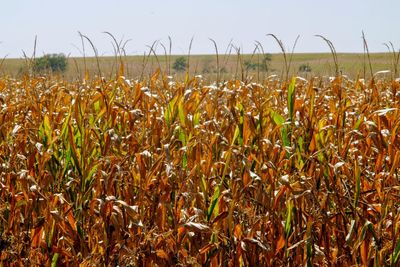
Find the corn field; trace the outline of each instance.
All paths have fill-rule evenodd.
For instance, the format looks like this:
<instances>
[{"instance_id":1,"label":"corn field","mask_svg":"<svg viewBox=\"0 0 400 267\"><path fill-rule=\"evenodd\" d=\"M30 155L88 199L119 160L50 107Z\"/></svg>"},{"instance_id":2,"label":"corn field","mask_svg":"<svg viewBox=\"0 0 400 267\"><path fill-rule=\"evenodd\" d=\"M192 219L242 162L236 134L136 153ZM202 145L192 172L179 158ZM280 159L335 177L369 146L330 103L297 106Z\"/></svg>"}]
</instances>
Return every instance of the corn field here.
<instances>
[{"instance_id":1,"label":"corn field","mask_svg":"<svg viewBox=\"0 0 400 267\"><path fill-rule=\"evenodd\" d=\"M305 79L295 76L290 79L271 77L259 82L232 80L207 83L199 76L180 81L166 75L159 68L151 77L132 81L121 74L112 79L86 76L80 81L67 81L54 75L39 77L26 75L19 79L0 77L0 266L195 266L399 266L400 259L400 82L394 79L376 78L351 80L344 76Z\"/></svg>"}]
</instances>

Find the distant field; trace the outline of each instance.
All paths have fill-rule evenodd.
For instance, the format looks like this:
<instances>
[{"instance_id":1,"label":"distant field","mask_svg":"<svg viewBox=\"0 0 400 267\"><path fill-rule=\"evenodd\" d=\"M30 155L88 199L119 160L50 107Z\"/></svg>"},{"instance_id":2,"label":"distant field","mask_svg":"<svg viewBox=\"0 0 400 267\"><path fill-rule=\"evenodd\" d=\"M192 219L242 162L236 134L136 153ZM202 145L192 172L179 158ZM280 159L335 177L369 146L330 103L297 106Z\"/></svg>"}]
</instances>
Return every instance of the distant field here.
<instances>
[{"instance_id":1,"label":"distant field","mask_svg":"<svg viewBox=\"0 0 400 267\"><path fill-rule=\"evenodd\" d=\"M251 76L255 79L262 78L272 74L281 75L284 64L283 58L281 54L272 54L272 59L270 62L268 71L248 70L244 67L245 62L250 62L255 63L262 58L262 55L243 55L239 56L231 54L232 55L220 55L219 57L222 79L243 78L246 76ZM316 76L334 75L335 68L331 54L327 53L298 53L293 55L290 73L306 77L311 75ZM153 56L146 58L143 56L128 56L123 58L125 66L125 73L133 78L151 75L160 65L162 70L167 72L170 69L169 75L175 74L172 65L179 56L166 57L161 55L157 57ZM370 72L368 62L364 54L344 53L338 54L339 67L342 73L354 78L358 75L364 76L364 70L368 75ZM216 55L192 55L189 59L190 67L190 75L201 74L212 80L216 77ZM27 65L27 61L23 59L5 59L0 69L1 74L6 75L17 76L23 72ZM66 78L71 79L77 78L81 76L85 69L84 58L68 58L68 69L64 74ZM387 53L370 54L373 72L391 69L391 54ZM99 60L100 69L102 76L108 77L115 74L116 70L116 57L100 57ZM98 74L98 69L96 59L92 57L86 59L86 69L92 74ZM300 72L299 67L304 64L308 64L311 68L311 73ZM144 65L144 61L148 62Z\"/></svg>"}]
</instances>

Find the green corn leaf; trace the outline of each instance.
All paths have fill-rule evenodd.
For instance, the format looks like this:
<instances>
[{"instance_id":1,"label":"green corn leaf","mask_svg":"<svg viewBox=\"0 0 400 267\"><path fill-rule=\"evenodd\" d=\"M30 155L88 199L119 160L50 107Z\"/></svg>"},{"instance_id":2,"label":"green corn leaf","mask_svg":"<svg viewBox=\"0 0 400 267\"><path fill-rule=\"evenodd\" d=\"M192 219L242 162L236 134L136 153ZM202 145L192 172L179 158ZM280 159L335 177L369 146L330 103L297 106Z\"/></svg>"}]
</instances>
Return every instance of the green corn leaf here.
<instances>
[{"instance_id":1,"label":"green corn leaf","mask_svg":"<svg viewBox=\"0 0 400 267\"><path fill-rule=\"evenodd\" d=\"M65 120L62 126L61 135L63 138L65 143L67 141L68 135L68 126L70 121L71 115L71 107L68 113L68 115Z\"/></svg>"},{"instance_id":2,"label":"green corn leaf","mask_svg":"<svg viewBox=\"0 0 400 267\"><path fill-rule=\"evenodd\" d=\"M280 130L282 139L283 141L284 146L286 147L290 147L291 145L290 139L288 133L288 132L285 126L283 126Z\"/></svg>"},{"instance_id":3,"label":"green corn leaf","mask_svg":"<svg viewBox=\"0 0 400 267\"><path fill-rule=\"evenodd\" d=\"M196 112L193 117L193 125L196 126L200 124L200 116L201 116L200 112Z\"/></svg>"},{"instance_id":4,"label":"green corn leaf","mask_svg":"<svg viewBox=\"0 0 400 267\"><path fill-rule=\"evenodd\" d=\"M187 144L187 140L185 132L179 127L178 136L178 137L182 144L182 146L186 146Z\"/></svg>"},{"instance_id":5,"label":"green corn leaf","mask_svg":"<svg viewBox=\"0 0 400 267\"><path fill-rule=\"evenodd\" d=\"M360 116L356 123L354 127L355 130L359 130L359 128L364 119L364 117L362 116Z\"/></svg>"},{"instance_id":6,"label":"green corn leaf","mask_svg":"<svg viewBox=\"0 0 400 267\"><path fill-rule=\"evenodd\" d=\"M170 127L174 121L176 116L176 107L177 97L174 97L168 104L164 114L164 118L166 123L167 123L168 127Z\"/></svg>"},{"instance_id":7,"label":"green corn leaf","mask_svg":"<svg viewBox=\"0 0 400 267\"><path fill-rule=\"evenodd\" d=\"M285 123L285 120L283 116L282 116L278 113L272 110L270 110L270 114L273 120L278 126L282 126L283 123Z\"/></svg>"},{"instance_id":8,"label":"green corn leaf","mask_svg":"<svg viewBox=\"0 0 400 267\"><path fill-rule=\"evenodd\" d=\"M39 130L38 135L41 140L42 143L47 147L49 146L52 140L52 132L50 123L49 118L47 115L45 115L42 123L39 128Z\"/></svg>"},{"instance_id":9,"label":"green corn leaf","mask_svg":"<svg viewBox=\"0 0 400 267\"><path fill-rule=\"evenodd\" d=\"M287 211L285 225L285 231L286 237L288 237L291 231L291 227L292 213L292 208L293 206L292 201L289 200L288 203L287 207Z\"/></svg>"},{"instance_id":10,"label":"green corn leaf","mask_svg":"<svg viewBox=\"0 0 400 267\"><path fill-rule=\"evenodd\" d=\"M391 260L392 266L396 265L399 260L400 256L400 239L398 239L396 245L396 246L391 256Z\"/></svg>"},{"instance_id":11,"label":"green corn leaf","mask_svg":"<svg viewBox=\"0 0 400 267\"><path fill-rule=\"evenodd\" d=\"M57 267L58 265L59 253L55 253L52 258L51 267Z\"/></svg>"},{"instance_id":12,"label":"green corn leaf","mask_svg":"<svg viewBox=\"0 0 400 267\"><path fill-rule=\"evenodd\" d=\"M45 134L49 141L51 141L52 131L49 119L50 118L46 115L45 115L43 123Z\"/></svg>"},{"instance_id":13,"label":"green corn leaf","mask_svg":"<svg viewBox=\"0 0 400 267\"><path fill-rule=\"evenodd\" d=\"M183 99L181 99L178 104L178 112L181 125L181 126L185 127L186 125L185 121L186 119L186 118L183 105Z\"/></svg>"},{"instance_id":14,"label":"green corn leaf","mask_svg":"<svg viewBox=\"0 0 400 267\"><path fill-rule=\"evenodd\" d=\"M96 172L98 168L99 164L95 164L90 170L85 180L85 189L89 187L90 187L91 183L92 183L94 178L93 176Z\"/></svg>"},{"instance_id":15,"label":"green corn leaf","mask_svg":"<svg viewBox=\"0 0 400 267\"><path fill-rule=\"evenodd\" d=\"M96 113L99 113L100 107L100 101L96 101L94 104L94 109Z\"/></svg>"},{"instance_id":16,"label":"green corn leaf","mask_svg":"<svg viewBox=\"0 0 400 267\"><path fill-rule=\"evenodd\" d=\"M294 116L294 112L295 96L295 85L296 79L297 78L293 77L291 82L288 88L288 101L287 99L289 114L290 121L292 121Z\"/></svg>"},{"instance_id":17,"label":"green corn leaf","mask_svg":"<svg viewBox=\"0 0 400 267\"><path fill-rule=\"evenodd\" d=\"M215 209L218 210L217 204L220 196L220 186L216 186L214 192L213 196L211 200L211 202L207 212L207 221L210 221L212 215Z\"/></svg>"},{"instance_id":18,"label":"green corn leaf","mask_svg":"<svg viewBox=\"0 0 400 267\"><path fill-rule=\"evenodd\" d=\"M285 147L290 147L291 145L291 143L288 132L287 125L284 125L285 121L284 117L282 116L278 113L272 110L270 110L270 115L273 120L275 123L277 125L281 127L280 130L282 140Z\"/></svg>"}]
</instances>

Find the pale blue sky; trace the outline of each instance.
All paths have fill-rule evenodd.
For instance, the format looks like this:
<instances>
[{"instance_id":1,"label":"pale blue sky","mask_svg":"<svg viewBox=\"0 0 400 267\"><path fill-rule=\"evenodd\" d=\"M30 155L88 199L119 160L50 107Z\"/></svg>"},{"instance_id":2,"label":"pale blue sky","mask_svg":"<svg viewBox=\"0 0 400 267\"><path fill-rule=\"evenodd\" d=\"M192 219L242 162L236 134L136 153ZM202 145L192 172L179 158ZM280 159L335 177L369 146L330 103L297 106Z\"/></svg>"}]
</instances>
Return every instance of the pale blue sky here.
<instances>
[{"instance_id":1,"label":"pale blue sky","mask_svg":"<svg viewBox=\"0 0 400 267\"><path fill-rule=\"evenodd\" d=\"M213 45L207 38L213 38L218 44L220 50L224 51L230 40L245 52L251 53L254 48L254 40L262 43L266 52L278 52L278 47L271 37L266 37L266 33L275 33L289 49L298 34L300 38L296 50L298 52L327 52L329 48L314 34L322 34L332 41L339 52L363 52L361 32L365 32L371 52L387 51L383 43L392 41L396 48L400 48L400 0L343 0L329 1L305 0L301 1L291 0L241 0L156 0L152 1L104 0L71 0L67 1L49 0L3 0L1 4L0 29L0 57L22 57L22 50L29 54L33 52L34 36L38 37L37 54L61 52L73 55L79 55L79 51L75 46L81 47L78 30L92 39L100 54L112 55L113 51L110 38L102 32L108 31L114 34L117 38L132 39L125 48L128 54L142 54L153 41L160 40L163 44L168 45L168 35L173 39L173 54L187 53L190 40L194 35L192 54L213 53ZM94 54L87 48L88 55ZM161 46L157 52L162 53Z\"/></svg>"}]
</instances>

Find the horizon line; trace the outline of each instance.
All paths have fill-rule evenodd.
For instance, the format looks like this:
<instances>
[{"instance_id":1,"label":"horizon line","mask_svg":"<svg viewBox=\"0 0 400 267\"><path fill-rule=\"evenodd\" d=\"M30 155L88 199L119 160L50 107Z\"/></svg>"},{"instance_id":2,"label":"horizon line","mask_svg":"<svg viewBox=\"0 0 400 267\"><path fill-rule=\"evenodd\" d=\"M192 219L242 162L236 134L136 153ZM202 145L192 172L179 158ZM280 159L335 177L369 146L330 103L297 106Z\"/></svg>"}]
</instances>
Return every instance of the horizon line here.
<instances>
[{"instance_id":1,"label":"horizon line","mask_svg":"<svg viewBox=\"0 0 400 267\"><path fill-rule=\"evenodd\" d=\"M32 55L31 57L24 56L16 57L9 57L6 55L0 58L7 60L8 59L18 59L35 58L39 58L45 55L62 54L69 58L96 58L96 56L97 55L75 55L67 54L63 52L54 53L44 53L40 56L36 55ZM195 54L184 53L180 54L180 53L167 54L167 56L173 56L171 57L182 56L190 56L188 57L195 56L215 56L218 54L214 53L193 53ZM368 54L372 55L381 54L392 54L392 51L380 52L371 52L367 53L366 51L362 52L340 52L336 51L337 55L343 54L350 55L348 54L361 55ZM332 55L333 52L327 51L325 52L286 52L287 55L310 54L317 55L315 54L328 55ZM148 52L141 54L131 54L121 55L124 57L139 57L148 56L152 57L157 56L165 56L165 54L150 54L150 56ZM264 53L242 53L239 55L268 55L266 54L275 55L282 55L282 52L273 52L271 53L268 52ZM121 56L117 54L104 54L97 56L99 58L103 58ZM219 56L230 55L234 56L238 53L218 53ZM400 51L396 51L396 53L400 53Z\"/></svg>"}]
</instances>

